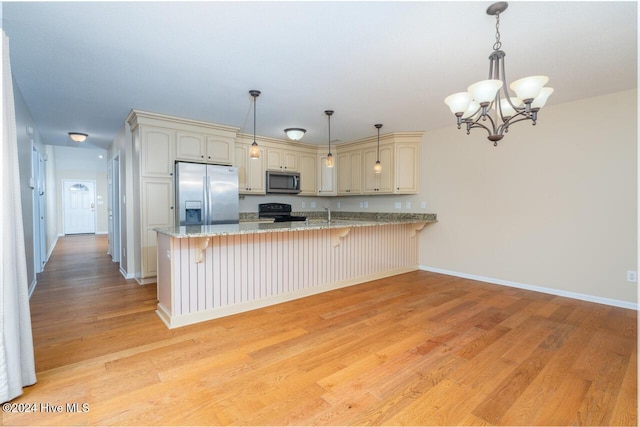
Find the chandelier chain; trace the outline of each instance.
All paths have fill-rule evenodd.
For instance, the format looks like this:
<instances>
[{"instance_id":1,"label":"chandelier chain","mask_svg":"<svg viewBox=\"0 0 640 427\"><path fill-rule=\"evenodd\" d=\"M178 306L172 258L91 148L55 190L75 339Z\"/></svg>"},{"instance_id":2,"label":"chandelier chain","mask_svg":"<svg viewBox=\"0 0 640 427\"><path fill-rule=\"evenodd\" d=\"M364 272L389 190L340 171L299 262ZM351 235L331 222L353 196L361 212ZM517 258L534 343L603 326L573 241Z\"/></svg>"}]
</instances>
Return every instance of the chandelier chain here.
<instances>
[{"instance_id":1,"label":"chandelier chain","mask_svg":"<svg viewBox=\"0 0 640 427\"><path fill-rule=\"evenodd\" d=\"M498 50L501 48L502 44L500 40L499 23L500 25L500 13L496 13L496 34L495 39L496 37L496 42L494 43L493 48L494 50Z\"/></svg>"}]
</instances>

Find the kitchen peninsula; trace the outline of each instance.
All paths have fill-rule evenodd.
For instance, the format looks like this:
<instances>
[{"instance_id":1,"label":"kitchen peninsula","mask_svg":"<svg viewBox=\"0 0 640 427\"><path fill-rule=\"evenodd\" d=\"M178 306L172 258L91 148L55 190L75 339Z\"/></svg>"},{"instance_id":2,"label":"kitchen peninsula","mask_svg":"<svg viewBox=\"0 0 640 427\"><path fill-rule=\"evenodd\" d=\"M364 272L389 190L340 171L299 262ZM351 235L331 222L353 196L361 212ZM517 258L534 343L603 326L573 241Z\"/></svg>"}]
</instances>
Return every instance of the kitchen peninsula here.
<instances>
[{"instance_id":1,"label":"kitchen peninsula","mask_svg":"<svg viewBox=\"0 0 640 427\"><path fill-rule=\"evenodd\" d=\"M246 311L380 278L415 270L418 265L418 240L415 235L427 224L436 221L435 214L370 214L366 217L348 216L343 214L329 224L326 220L314 219L304 222L267 223L261 222L243 222L239 224L156 228L158 235L158 304L157 313L170 329Z\"/></svg>"}]
</instances>

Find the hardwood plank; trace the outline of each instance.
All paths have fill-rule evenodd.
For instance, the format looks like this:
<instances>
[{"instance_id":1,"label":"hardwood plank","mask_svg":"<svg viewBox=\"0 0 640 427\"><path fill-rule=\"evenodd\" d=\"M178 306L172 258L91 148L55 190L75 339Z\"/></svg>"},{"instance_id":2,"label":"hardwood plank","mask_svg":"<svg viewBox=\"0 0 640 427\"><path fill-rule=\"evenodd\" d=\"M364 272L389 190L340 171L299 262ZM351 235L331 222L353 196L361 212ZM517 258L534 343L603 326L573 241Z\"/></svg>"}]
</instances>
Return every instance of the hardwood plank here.
<instances>
[{"instance_id":1,"label":"hardwood plank","mask_svg":"<svg viewBox=\"0 0 640 427\"><path fill-rule=\"evenodd\" d=\"M2 413L2 425L400 425L486 425L585 424L637 425L637 312L423 271L404 274L169 331L155 314L156 285L141 286L123 278L106 254L106 236L61 237L30 301L38 382L14 401L56 404L88 403L89 413ZM297 286L291 277L287 286Z\"/></svg>"}]
</instances>

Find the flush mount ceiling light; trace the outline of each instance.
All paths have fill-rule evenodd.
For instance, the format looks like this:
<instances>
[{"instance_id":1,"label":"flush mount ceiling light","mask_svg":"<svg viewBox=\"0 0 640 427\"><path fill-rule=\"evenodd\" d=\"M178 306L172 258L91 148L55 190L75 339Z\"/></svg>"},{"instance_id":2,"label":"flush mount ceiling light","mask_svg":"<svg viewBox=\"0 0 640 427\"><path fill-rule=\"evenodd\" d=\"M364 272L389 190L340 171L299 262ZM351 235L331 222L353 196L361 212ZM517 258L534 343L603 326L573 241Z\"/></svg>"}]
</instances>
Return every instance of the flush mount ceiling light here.
<instances>
[{"instance_id":1,"label":"flush mount ceiling light","mask_svg":"<svg viewBox=\"0 0 640 427\"><path fill-rule=\"evenodd\" d=\"M254 121L254 137L253 142L251 145L249 154L251 159L256 159L260 157L260 150L258 145L256 141L256 101L257 97L262 93L257 90L250 90L249 92L253 99Z\"/></svg>"},{"instance_id":2,"label":"flush mount ceiling light","mask_svg":"<svg viewBox=\"0 0 640 427\"><path fill-rule=\"evenodd\" d=\"M461 92L448 96L444 101L456 116L458 129L465 123L468 135L473 128L484 128L488 133L488 139L494 142L494 147L503 138L504 134L508 132L510 125L521 121L530 120L536 125L538 111L544 106L548 98L553 92L553 88L543 87L549 79L547 76L534 76L523 78L513 82L509 87L516 93L515 97L509 94L506 81L504 63L505 52L501 50L500 34L499 30L500 14L508 8L508 2L498 2L491 5L486 11L488 15L496 16L496 41L493 46L494 52L489 56L490 62L489 78L471 85L467 88L467 92ZM491 123L482 124L487 120ZM499 89L503 89L502 96Z\"/></svg>"},{"instance_id":3,"label":"flush mount ceiling light","mask_svg":"<svg viewBox=\"0 0 640 427\"><path fill-rule=\"evenodd\" d=\"M89 135L85 133L73 132L69 132L68 134L70 138L74 141L78 143L81 143L85 141L88 136Z\"/></svg>"},{"instance_id":4,"label":"flush mount ceiling light","mask_svg":"<svg viewBox=\"0 0 640 427\"><path fill-rule=\"evenodd\" d=\"M328 119L328 133L329 151L327 156L325 162L326 167L330 168L334 167L334 160L331 151L331 140L330 125L330 121L331 115L335 112L332 110L326 110L325 113L327 115Z\"/></svg>"},{"instance_id":5,"label":"flush mount ceiling light","mask_svg":"<svg viewBox=\"0 0 640 427\"><path fill-rule=\"evenodd\" d=\"M301 128L288 128L284 130L284 131L289 139L296 141L300 140L304 135L306 132L306 130Z\"/></svg>"},{"instance_id":6,"label":"flush mount ceiling light","mask_svg":"<svg viewBox=\"0 0 640 427\"><path fill-rule=\"evenodd\" d=\"M380 162L379 157L380 149L379 151L380 135L380 128L384 125L380 124L375 124L374 126L376 127L378 132L377 141L377 160L374 166L374 173L379 174L382 172L382 166Z\"/></svg>"}]
</instances>

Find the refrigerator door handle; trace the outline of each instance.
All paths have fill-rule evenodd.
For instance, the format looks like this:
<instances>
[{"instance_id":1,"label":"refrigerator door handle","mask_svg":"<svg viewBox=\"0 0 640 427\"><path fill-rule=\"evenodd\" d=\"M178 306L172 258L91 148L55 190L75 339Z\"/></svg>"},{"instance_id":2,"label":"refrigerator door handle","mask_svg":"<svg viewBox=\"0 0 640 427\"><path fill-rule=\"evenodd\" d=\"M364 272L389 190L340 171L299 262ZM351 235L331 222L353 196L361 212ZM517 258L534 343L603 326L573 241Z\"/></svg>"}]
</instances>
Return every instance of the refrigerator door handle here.
<instances>
[{"instance_id":1,"label":"refrigerator door handle","mask_svg":"<svg viewBox=\"0 0 640 427\"><path fill-rule=\"evenodd\" d=\"M209 183L209 179L207 175L203 175L203 193L204 208L203 217L202 222L203 220L203 225L208 225L211 221L210 214L211 210L209 193L210 189Z\"/></svg>"}]
</instances>

